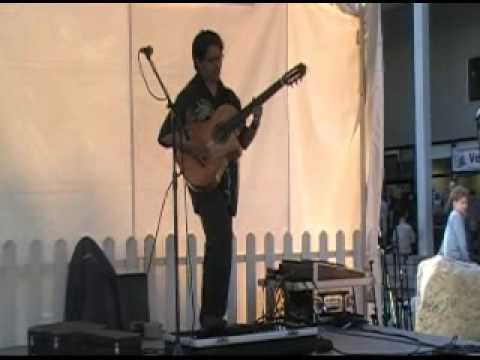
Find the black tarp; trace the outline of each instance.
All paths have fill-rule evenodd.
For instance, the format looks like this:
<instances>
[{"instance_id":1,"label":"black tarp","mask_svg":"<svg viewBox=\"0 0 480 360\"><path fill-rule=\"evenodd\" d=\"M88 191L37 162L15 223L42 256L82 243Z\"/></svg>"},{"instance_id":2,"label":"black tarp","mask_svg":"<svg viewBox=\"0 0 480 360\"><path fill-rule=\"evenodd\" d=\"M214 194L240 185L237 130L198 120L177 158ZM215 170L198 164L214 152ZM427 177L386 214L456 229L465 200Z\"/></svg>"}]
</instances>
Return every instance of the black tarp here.
<instances>
[{"instance_id":1,"label":"black tarp","mask_svg":"<svg viewBox=\"0 0 480 360\"><path fill-rule=\"evenodd\" d=\"M71 321L82 320L106 325L110 329L122 329L126 327L122 323L121 309L118 286L116 278L116 272L108 259L94 240L89 237L83 237L76 246L69 265L66 291L65 314L65 321Z\"/></svg>"}]
</instances>

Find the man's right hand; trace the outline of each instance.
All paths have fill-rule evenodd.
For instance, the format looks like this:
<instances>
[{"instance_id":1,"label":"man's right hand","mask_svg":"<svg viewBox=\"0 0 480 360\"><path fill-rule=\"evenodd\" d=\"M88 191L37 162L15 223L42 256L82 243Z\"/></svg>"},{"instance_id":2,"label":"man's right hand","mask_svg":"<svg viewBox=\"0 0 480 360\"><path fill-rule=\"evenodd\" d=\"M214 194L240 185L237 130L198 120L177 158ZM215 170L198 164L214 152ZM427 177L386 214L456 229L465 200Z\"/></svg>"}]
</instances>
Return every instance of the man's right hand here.
<instances>
[{"instance_id":1,"label":"man's right hand","mask_svg":"<svg viewBox=\"0 0 480 360\"><path fill-rule=\"evenodd\" d=\"M194 144L184 139L185 138L181 139L179 134L176 134L176 140L177 146L181 147L181 152L185 153L194 158L204 167L209 160L213 156L212 151L208 146L202 145ZM170 134L163 137L161 143L172 147L173 140L173 136Z\"/></svg>"},{"instance_id":2,"label":"man's right hand","mask_svg":"<svg viewBox=\"0 0 480 360\"><path fill-rule=\"evenodd\" d=\"M196 159L202 166L206 166L207 162L208 162L212 155L210 150L208 146L203 145L191 144L186 145L188 146L184 146L184 152Z\"/></svg>"}]
</instances>

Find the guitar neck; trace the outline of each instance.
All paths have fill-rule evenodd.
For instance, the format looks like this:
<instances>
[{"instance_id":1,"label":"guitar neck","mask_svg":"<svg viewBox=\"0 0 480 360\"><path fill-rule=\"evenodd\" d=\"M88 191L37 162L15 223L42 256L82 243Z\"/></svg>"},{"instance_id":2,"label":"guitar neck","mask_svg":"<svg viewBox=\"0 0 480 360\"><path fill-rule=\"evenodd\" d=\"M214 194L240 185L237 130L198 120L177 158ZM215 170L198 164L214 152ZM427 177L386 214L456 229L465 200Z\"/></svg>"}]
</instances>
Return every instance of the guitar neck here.
<instances>
[{"instance_id":1,"label":"guitar neck","mask_svg":"<svg viewBox=\"0 0 480 360\"><path fill-rule=\"evenodd\" d=\"M253 111L256 106L264 103L286 84L281 80L283 79L279 79L264 91L256 98L255 98L237 114L224 125L224 131L229 134L239 127L243 126L245 120Z\"/></svg>"}]
</instances>

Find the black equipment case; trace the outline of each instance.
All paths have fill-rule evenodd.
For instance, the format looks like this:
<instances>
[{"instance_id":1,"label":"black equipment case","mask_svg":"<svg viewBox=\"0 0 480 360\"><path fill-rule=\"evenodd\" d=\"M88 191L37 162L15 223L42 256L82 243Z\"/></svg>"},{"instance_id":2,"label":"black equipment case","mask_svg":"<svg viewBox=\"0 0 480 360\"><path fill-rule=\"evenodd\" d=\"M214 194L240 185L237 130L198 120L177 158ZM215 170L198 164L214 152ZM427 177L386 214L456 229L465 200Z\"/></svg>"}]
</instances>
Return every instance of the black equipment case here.
<instances>
[{"instance_id":1,"label":"black equipment case","mask_svg":"<svg viewBox=\"0 0 480 360\"><path fill-rule=\"evenodd\" d=\"M62 322L43 325L38 325L30 327L27 334L28 338L28 355L73 355L82 354L84 345L81 333L84 331L102 329L106 325L82 321L73 321L71 322Z\"/></svg>"}]
</instances>

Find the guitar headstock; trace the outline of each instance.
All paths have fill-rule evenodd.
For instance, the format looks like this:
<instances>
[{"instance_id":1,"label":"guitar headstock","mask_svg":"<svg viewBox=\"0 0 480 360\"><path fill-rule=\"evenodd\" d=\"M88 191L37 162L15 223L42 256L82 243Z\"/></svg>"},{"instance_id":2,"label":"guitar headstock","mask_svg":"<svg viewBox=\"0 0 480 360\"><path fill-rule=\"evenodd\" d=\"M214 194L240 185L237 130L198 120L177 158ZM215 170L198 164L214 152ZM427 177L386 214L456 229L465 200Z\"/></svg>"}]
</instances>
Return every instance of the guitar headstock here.
<instances>
[{"instance_id":1,"label":"guitar headstock","mask_svg":"<svg viewBox=\"0 0 480 360\"><path fill-rule=\"evenodd\" d=\"M289 86L296 84L299 81L305 76L306 72L306 66L304 63L300 63L295 66L289 70L283 75L282 80L283 83Z\"/></svg>"}]
</instances>

